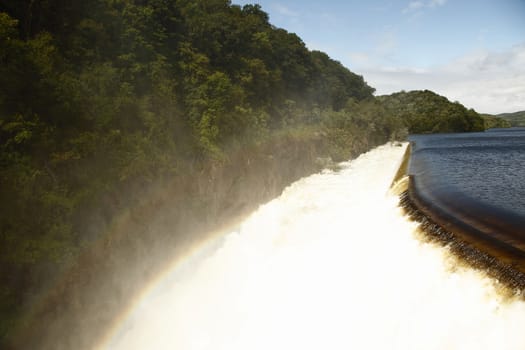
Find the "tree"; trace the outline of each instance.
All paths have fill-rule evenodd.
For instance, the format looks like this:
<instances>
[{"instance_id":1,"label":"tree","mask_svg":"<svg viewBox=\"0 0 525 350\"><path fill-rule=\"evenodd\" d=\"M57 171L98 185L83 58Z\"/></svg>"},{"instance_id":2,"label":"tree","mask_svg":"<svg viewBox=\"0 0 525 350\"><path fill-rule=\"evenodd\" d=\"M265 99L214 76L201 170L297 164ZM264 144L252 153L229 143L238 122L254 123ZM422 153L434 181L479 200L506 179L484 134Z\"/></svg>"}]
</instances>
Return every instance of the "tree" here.
<instances>
[{"instance_id":1,"label":"tree","mask_svg":"<svg viewBox=\"0 0 525 350\"><path fill-rule=\"evenodd\" d=\"M483 119L473 110L467 110L464 106L457 102L453 103L444 97L427 90L421 91L401 92L386 96L380 96L379 99L386 109L403 120L411 133L461 132L476 131L480 131L484 130Z\"/></svg>"}]
</instances>

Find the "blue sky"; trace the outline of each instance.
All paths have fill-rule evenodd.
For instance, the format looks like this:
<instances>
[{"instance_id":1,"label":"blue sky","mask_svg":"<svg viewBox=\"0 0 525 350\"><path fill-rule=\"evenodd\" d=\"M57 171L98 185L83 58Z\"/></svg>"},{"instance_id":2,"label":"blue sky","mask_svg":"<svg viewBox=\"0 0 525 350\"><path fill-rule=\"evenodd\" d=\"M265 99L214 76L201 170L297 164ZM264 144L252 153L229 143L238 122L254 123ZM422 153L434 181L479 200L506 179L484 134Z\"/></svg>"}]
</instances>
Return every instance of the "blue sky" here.
<instances>
[{"instance_id":1,"label":"blue sky","mask_svg":"<svg viewBox=\"0 0 525 350\"><path fill-rule=\"evenodd\" d=\"M270 22L276 26L298 34L309 48L324 51L354 72L361 74L370 85L376 88L378 95L403 90L430 89L480 112L495 113L525 110L525 0L371 0L367 1L309 0L262 0L250 1L232 0L236 4L258 3L270 16Z\"/></svg>"}]
</instances>

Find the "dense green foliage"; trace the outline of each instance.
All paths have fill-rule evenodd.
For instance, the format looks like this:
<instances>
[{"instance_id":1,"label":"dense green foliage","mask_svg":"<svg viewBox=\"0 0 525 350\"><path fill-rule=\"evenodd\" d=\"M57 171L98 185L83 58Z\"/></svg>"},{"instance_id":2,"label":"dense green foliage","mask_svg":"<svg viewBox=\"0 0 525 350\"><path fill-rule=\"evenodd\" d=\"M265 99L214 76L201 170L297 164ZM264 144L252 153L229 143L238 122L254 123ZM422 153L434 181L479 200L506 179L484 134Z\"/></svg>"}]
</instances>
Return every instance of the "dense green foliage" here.
<instances>
[{"instance_id":1,"label":"dense green foliage","mask_svg":"<svg viewBox=\"0 0 525 350\"><path fill-rule=\"evenodd\" d=\"M400 135L401 123L372 97L373 90L364 80L321 52L310 52L296 35L270 25L266 12L256 5L236 6L225 0L158 0L14 1L0 0L0 7L0 277L0 339L11 331L21 311L30 305L36 294L66 267L72 264L83 250L115 225L115 217L126 209L125 203L136 201L154 185L175 177L191 180L208 169L224 168L235 153L263 149L268 144L285 149L287 144L274 142L289 137L313 139L323 135L329 146L326 151L334 160L341 160ZM209 193L196 203L186 203L190 208L207 205L217 195ZM189 185L181 200L194 196Z\"/></svg>"},{"instance_id":2,"label":"dense green foliage","mask_svg":"<svg viewBox=\"0 0 525 350\"><path fill-rule=\"evenodd\" d=\"M518 111L520 112L509 113L505 113L496 115L495 117L501 118L510 122L511 126L516 127L525 127L525 111Z\"/></svg>"},{"instance_id":3,"label":"dense green foliage","mask_svg":"<svg viewBox=\"0 0 525 350\"><path fill-rule=\"evenodd\" d=\"M403 120L406 124L410 133L434 133L484 131L485 127L483 118L473 110L466 108L458 102L453 103L444 97L427 90L423 91L398 92L387 96L379 96L378 98L386 109Z\"/></svg>"},{"instance_id":4,"label":"dense green foliage","mask_svg":"<svg viewBox=\"0 0 525 350\"><path fill-rule=\"evenodd\" d=\"M484 121L485 129L498 128L505 128L512 127L511 123L507 120L494 115L486 114L481 114L481 118L482 117Z\"/></svg>"}]
</instances>

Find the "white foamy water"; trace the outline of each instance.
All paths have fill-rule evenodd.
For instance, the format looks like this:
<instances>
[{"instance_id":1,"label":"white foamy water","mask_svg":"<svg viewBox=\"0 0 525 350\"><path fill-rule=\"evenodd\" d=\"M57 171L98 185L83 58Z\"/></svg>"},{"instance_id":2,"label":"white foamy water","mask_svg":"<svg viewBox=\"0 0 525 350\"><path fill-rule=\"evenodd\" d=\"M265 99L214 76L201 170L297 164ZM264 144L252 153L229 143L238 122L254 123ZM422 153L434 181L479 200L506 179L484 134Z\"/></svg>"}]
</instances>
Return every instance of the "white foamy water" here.
<instances>
[{"instance_id":1,"label":"white foamy water","mask_svg":"<svg viewBox=\"0 0 525 350\"><path fill-rule=\"evenodd\" d=\"M503 301L495 292L489 280L472 270L459 269L450 272L450 261L444 249L421 243L413 235L418 226L402 215L397 196L387 191L404 152L404 147L385 145L343 165L342 171L318 174L302 179L286 189L280 197L263 206L244 221L236 231L205 245L171 270L142 297L101 348L106 349L222 349L226 350L311 349L525 349L525 305L520 302Z\"/></svg>"}]
</instances>

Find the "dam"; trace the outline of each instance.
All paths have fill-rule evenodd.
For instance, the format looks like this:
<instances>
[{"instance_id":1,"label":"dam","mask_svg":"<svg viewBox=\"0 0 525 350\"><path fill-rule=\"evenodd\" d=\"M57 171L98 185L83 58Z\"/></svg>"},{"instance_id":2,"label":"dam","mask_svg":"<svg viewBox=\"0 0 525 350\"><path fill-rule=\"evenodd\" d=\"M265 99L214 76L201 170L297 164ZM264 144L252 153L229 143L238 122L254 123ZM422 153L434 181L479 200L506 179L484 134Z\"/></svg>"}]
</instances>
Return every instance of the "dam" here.
<instances>
[{"instance_id":1,"label":"dam","mask_svg":"<svg viewBox=\"0 0 525 350\"><path fill-rule=\"evenodd\" d=\"M462 265L447 247L420 239L423 225L408 216L399 202L399 193L391 189L392 180L402 161L407 145L386 144L341 165L337 170L328 170L302 179L288 187L279 197L269 202L224 234L202 243L151 281L100 343L98 349L432 349L525 349L525 304L520 298L498 293L498 281L479 270Z\"/></svg>"},{"instance_id":2,"label":"dam","mask_svg":"<svg viewBox=\"0 0 525 350\"><path fill-rule=\"evenodd\" d=\"M410 165L407 170L410 180L407 196L403 201L407 210L416 216L421 214L440 227L435 238L446 244L450 244L458 253L478 267L488 270L501 281L521 290L525 288L525 204L525 139L525 128L510 128L478 133L419 135L411 135L411 147ZM459 247L458 242L469 247ZM476 248L481 254L475 252Z\"/></svg>"}]
</instances>

